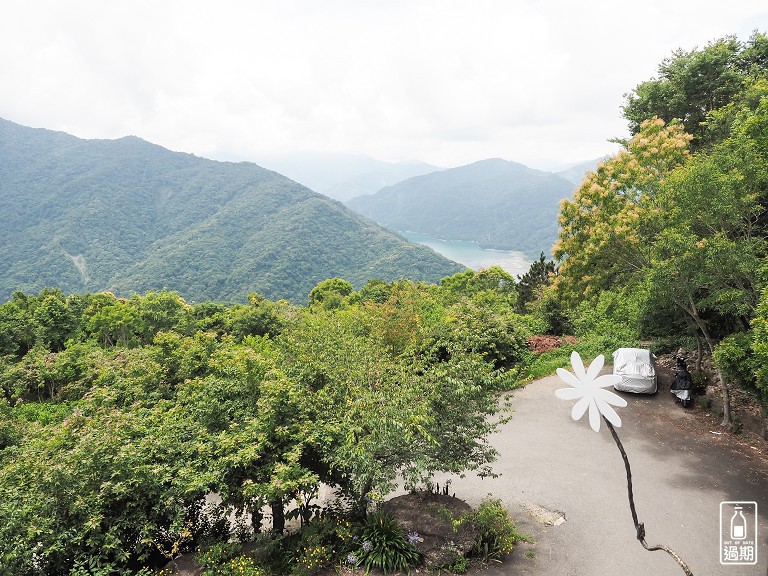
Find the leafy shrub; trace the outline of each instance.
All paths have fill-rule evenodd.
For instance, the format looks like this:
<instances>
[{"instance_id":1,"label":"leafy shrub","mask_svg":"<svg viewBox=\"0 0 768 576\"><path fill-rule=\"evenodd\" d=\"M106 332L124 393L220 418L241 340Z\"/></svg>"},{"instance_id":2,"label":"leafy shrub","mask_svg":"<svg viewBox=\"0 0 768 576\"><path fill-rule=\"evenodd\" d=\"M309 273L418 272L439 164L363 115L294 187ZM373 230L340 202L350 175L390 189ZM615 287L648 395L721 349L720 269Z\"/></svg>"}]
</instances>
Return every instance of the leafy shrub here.
<instances>
[{"instance_id":1,"label":"leafy shrub","mask_svg":"<svg viewBox=\"0 0 768 576\"><path fill-rule=\"evenodd\" d=\"M394 571L408 571L420 561L420 556L413 545L409 541L405 532L393 516L380 512L369 514L360 536L361 547L355 556L358 566L364 566L367 574L373 568L379 569L386 573Z\"/></svg>"},{"instance_id":2,"label":"leafy shrub","mask_svg":"<svg viewBox=\"0 0 768 576\"><path fill-rule=\"evenodd\" d=\"M335 550L330 545L324 544L313 544L300 547L293 553L293 561L301 574L312 574L323 568L328 566L332 563L335 556Z\"/></svg>"},{"instance_id":3,"label":"leafy shrub","mask_svg":"<svg viewBox=\"0 0 768 576\"><path fill-rule=\"evenodd\" d=\"M478 353L486 361L498 369L512 366L524 358L527 352L526 341L527 336L525 322L521 321L519 316L509 312L503 313L469 299L463 299L448 310L448 320L432 329L425 344L425 351L433 358L444 361L452 356L459 356L471 353Z\"/></svg>"},{"instance_id":4,"label":"leafy shrub","mask_svg":"<svg viewBox=\"0 0 768 576\"><path fill-rule=\"evenodd\" d=\"M492 560L498 560L511 552L514 548L515 543L519 541L526 541L527 537L517 531L514 524L510 518L508 512L499 499L485 498L478 509L464 516L455 522L456 527L469 522L477 532L478 537L471 550L469 555L480 558L485 562Z\"/></svg>"},{"instance_id":5,"label":"leafy shrub","mask_svg":"<svg viewBox=\"0 0 768 576\"><path fill-rule=\"evenodd\" d=\"M458 555L455 560L448 568L452 573L459 574L464 574L468 571L469 565L469 559L462 555Z\"/></svg>"},{"instance_id":6,"label":"leafy shrub","mask_svg":"<svg viewBox=\"0 0 768 576\"><path fill-rule=\"evenodd\" d=\"M287 539L295 542L291 546L290 559L293 565L293 570L303 574L315 572L319 569L329 566L339 557L353 550L354 546L353 533L353 527L349 520L335 513L330 513L316 518L309 524L304 525L298 534Z\"/></svg>"},{"instance_id":7,"label":"leafy shrub","mask_svg":"<svg viewBox=\"0 0 768 576\"><path fill-rule=\"evenodd\" d=\"M244 555L240 555L218 566L209 568L202 572L200 576L267 576L267 572L263 568L259 566L253 558Z\"/></svg>"},{"instance_id":8,"label":"leafy shrub","mask_svg":"<svg viewBox=\"0 0 768 576\"><path fill-rule=\"evenodd\" d=\"M762 292L759 305L756 314L751 323L753 338L751 347L754 357L754 367L756 379L756 387L760 395L764 411L768 411L768 288Z\"/></svg>"},{"instance_id":9,"label":"leafy shrub","mask_svg":"<svg viewBox=\"0 0 768 576\"><path fill-rule=\"evenodd\" d=\"M453 556L452 561L441 567L455 574L464 574L468 571L469 565L469 560L457 547L454 542L449 542L440 549L445 552L450 552Z\"/></svg>"},{"instance_id":10,"label":"leafy shrub","mask_svg":"<svg viewBox=\"0 0 768 576\"><path fill-rule=\"evenodd\" d=\"M754 359L751 349L752 345L752 334L742 332L733 334L723 339L714 351L713 359L727 380L745 389L755 390Z\"/></svg>"},{"instance_id":11,"label":"leafy shrub","mask_svg":"<svg viewBox=\"0 0 768 576\"><path fill-rule=\"evenodd\" d=\"M593 359L600 354L604 355L606 363L611 363L613 353L617 348L628 346L627 342L618 340L611 335L603 336L599 334L580 338L574 345L565 338L562 347L536 355L530 353L518 380L524 382L553 374L557 368L569 368L571 353L575 350L585 359Z\"/></svg>"},{"instance_id":12,"label":"leafy shrub","mask_svg":"<svg viewBox=\"0 0 768 576\"><path fill-rule=\"evenodd\" d=\"M58 424L68 416L72 410L71 406L64 404L56 404L36 402L22 403L16 406L14 410L16 417L20 420L28 422L36 422L41 425L44 426L54 423Z\"/></svg>"},{"instance_id":13,"label":"leafy shrub","mask_svg":"<svg viewBox=\"0 0 768 576\"><path fill-rule=\"evenodd\" d=\"M571 317L576 336L601 337L610 339L617 344L615 348L632 345L639 337L639 329L642 304L642 293L627 289L612 291L608 290L600 292L596 300L584 300L576 308Z\"/></svg>"},{"instance_id":14,"label":"leafy shrub","mask_svg":"<svg viewBox=\"0 0 768 576\"><path fill-rule=\"evenodd\" d=\"M216 567L233 559L240 555L242 551L242 547L239 543L219 542L209 546L198 548L195 555L195 560L205 569Z\"/></svg>"},{"instance_id":15,"label":"leafy shrub","mask_svg":"<svg viewBox=\"0 0 768 576\"><path fill-rule=\"evenodd\" d=\"M210 546L196 549L195 559L203 569L201 576L264 576L267 572L252 558L242 554L242 547L239 543L225 542L220 542Z\"/></svg>"}]
</instances>

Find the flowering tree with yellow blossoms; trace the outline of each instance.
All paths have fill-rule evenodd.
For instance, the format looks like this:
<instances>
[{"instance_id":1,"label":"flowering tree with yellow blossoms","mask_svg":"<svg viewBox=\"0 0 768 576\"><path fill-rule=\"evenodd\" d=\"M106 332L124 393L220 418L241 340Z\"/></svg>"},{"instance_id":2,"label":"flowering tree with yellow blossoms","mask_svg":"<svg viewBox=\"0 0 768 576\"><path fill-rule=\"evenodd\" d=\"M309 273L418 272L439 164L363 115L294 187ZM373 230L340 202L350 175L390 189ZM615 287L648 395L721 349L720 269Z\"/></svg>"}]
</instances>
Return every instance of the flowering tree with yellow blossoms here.
<instances>
[{"instance_id":1,"label":"flowering tree with yellow blossoms","mask_svg":"<svg viewBox=\"0 0 768 576\"><path fill-rule=\"evenodd\" d=\"M657 117L643 122L639 133L625 144L625 149L599 166L596 172L588 174L572 201L563 201L559 217L560 231L554 254L561 262L555 286L566 301L592 300L602 291L643 281L655 306L666 313L682 312L694 329L703 336L712 354L720 336L712 332L707 316L747 327L758 299L758 263L766 256L765 191L768 187L768 173L765 169L768 151L768 89L754 109L744 107L734 116L729 137L704 151L691 155L687 147L691 139L677 123L666 124ZM725 427L731 423L728 384L720 373Z\"/></svg>"},{"instance_id":2,"label":"flowering tree with yellow blossoms","mask_svg":"<svg viewBox=\"0 0 768 576\"><path fill-rule=\"evenodd\" d=\"M571 201L565 199L561 204L559 218L559 238L553 249L554 256L562 261L556 283L559 293L571 302L596 295L599 291L624 282L629 276L646 269L650 261L649 239L658 231L658 224L653 220L660 210L656 197L661 186L673 169L684 163L689 156L688 145L692 137L685 133L680 124L666 124L657 118L643 122L639 133L625 144L625 149L599 165L596 171L587 175Z\"/></svg>"}]
</instances>

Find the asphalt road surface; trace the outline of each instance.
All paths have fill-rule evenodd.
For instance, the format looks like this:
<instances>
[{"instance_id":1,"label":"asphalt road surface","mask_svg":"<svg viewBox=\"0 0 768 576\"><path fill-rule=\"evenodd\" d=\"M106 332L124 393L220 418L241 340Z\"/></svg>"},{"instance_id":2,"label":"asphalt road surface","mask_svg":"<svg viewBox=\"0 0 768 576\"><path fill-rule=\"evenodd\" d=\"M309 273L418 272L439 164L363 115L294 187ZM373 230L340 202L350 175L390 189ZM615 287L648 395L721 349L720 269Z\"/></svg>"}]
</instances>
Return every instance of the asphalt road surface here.
<instances>
[{"instance_id":1,"label":"asphalt road surface","mask_svg":"<svg viewBox=\"0 0 768 576\"><path fill-rule=\"evenodd\" d=\"M501 564L490 564L485 573L489 576L511 575L610 576L684 575L683 571L665 551L647 552L638 541L629 509L625 467L619 451L604 421L598 434L589 427L586 414L578 423L570 417L573 402L556 399L554 389L567 387L557 376L541 379L514 393L514 416L492 440L501 455L494 470L502 475L494 479L472 477L451 480L449 491L475 507L488 493L505 502L520 530L532 536L532 543L523 543ZM645 526L648 545L663 544L678 553L695 576L768 576L768 453L764 442L746 442L722 431L717 420L698 408L685 410L674 402L663 379L656 395L621 394L630 405L617 409L623 423L617 431L630 461L637 514ZM755 501L758 509L757 565L721 565L721 503L725 501Z\"/></svg>"}]
</instances>

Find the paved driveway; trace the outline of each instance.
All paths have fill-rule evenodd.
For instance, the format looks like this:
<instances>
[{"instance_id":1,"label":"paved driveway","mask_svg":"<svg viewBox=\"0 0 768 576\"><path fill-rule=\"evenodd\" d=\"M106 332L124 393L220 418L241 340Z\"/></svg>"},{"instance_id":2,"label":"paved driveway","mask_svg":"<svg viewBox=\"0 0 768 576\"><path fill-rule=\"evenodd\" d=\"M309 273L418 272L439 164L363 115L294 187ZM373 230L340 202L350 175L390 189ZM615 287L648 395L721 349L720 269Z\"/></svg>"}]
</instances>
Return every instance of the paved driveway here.
<instances>
[{"instance_id":1,"label":"paved driveway","mask_svg":"<svg viewBox=\"0 0 768 576\"><path fill-rule=\"evenodd\" d=\"M504 564L488 568L488 576L507 575L616 576L681 575L685 574L666 552L647 552L637 540L628 505L625 469L619 451L603 422L599 433L592 432L585 417L577 423L569 417L573 402L557 400L553 390L566 386L556 376L534 382L514 393L514 417L493 440L501 456L495 468L501 475L498 479L453 478L450 491L475 506L487 493L504 500L521 530L533 536L534 544L522 544ZM647 543L667 545L679 554L695 575L767 576L768 572L768 455L763 444L756 448L720 432L717 421L696 410L688 412L675 404L663 379L658 393L652 396L623 394L630 406L618 410L624 424L618 431L632 467L635 500L639 520L645 523ZM757 566L724 566L720 564L720 505L722 501L757 501L759 514ZM545 524L564 517L558 525Z\"/></svg>"}]
</instances>

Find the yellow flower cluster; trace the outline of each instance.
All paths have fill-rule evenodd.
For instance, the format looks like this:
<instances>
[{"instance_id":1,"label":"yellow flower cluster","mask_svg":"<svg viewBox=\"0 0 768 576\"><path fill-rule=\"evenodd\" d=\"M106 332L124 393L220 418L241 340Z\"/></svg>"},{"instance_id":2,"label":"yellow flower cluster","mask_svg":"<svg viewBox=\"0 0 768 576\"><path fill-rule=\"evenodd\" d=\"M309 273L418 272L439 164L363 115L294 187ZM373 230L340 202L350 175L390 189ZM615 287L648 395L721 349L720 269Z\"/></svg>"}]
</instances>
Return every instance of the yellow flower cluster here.
<instances>
[{"instance_id":1,"label":"yellow flower cluster","mask_svg":"<svg viewBox=\"0 0 768 576\"><path fill-rule=\"evenodd\" d=\"M351 540L354 536L351 523L347 520L338 519L336 523L336 527L335 531L338 538L344 542Z\"/></svg>"},{"instance_id":2,"label":"yellow flower cluster","mask_svg":"<svg viewBox=\"0 0 768 576\"><path fill-rule=\"evenodd\" d=\"M264 570L258 566L253 558L242 555L232 559L218 567L214 568L210 568L203 573L204 576L266 576Z\"/></svg>"},{"instance_id":3,"label":"yellow flower cluster","mask_svg":"<svg viewBox=\"0 0 768 576\"><path fill-rule=\"evenodd\" d=\"M330 564L335 554L335 550L329 546L325 545L309 546L300 551L296 558L297 564L307 572L312 573Z\"/></svg>"}]
</instances>

